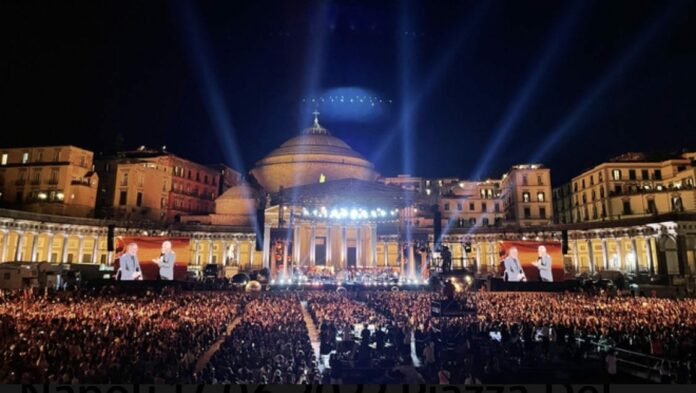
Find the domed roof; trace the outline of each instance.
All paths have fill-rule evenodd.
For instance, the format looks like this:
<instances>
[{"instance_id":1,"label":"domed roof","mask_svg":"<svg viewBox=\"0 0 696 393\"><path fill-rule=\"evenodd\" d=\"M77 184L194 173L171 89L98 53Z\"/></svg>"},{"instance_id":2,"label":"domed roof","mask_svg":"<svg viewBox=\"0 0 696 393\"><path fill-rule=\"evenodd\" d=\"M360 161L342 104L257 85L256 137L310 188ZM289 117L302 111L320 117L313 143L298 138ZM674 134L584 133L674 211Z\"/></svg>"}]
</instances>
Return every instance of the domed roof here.
<instances>
[{"instance_id":1,"label":"domed roof","mask_svg":"<svg viewBox=\"0 0 696 393\"><path fill-rule=\"evenodd\" d=\"M291 138L264 158L256 163L251 172L266 191L271 192L276 192L282 187L291 187L300 185L317 183L321 181L351 178L356 179L374 181L378 176L373 165L339 138L332 136L330 132L319 124L317 116L319 112L315 112L315 118L312 126L304 130L302 134Z\"/></svg>"},{"instance_id":2,"label":"domed roof","mask_svg":"<svg viewBox=\"0 0 696 393\"><path fill-rule=\"evenodd\" d=\"M258 192L248 184L244 183L230 188L217 198L217 200L248 199L254 199L258 197Z\"/></svg>"}]
</instances>

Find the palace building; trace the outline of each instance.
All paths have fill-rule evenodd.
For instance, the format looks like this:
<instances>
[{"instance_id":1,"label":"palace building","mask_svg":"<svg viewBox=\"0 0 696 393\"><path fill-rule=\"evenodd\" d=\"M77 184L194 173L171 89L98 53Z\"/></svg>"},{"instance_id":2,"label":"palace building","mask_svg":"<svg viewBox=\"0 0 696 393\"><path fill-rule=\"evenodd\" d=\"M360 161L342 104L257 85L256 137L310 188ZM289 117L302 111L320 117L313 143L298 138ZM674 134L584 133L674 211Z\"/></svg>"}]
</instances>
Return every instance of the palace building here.
<instances>
[{"instance_id":1,"label":"palace building","mask_svg":"<svg viewBox=\"0 0 696 393\"><path fill-rule=\"evenodd\" d=\"M245 178L229 168L200 166L163 151L140 150L95 160L99 180L98 212L109 212L98 219L67 217L0 209L0 261L29 261L109 263L113 256L107 251L105 235L108 225L114 225L117 235L177 236L189 239L189 269L196 270L209 263L222 264L228 274L265 268L276 279L299 269L338 273L347 269L399 272L405 277L422 278L436 257L436 245L442 244L451 250L453 267L466 268L480 275L496 274L504 241L548 241L562 243L565 275L612 270L659 277L674 284L693 285L696 268L696 214L693 181L693 153L655 162L632 155L604 163L574 178L568 186L552 189L551 170L540 164L517 164L502 176L483 180L449 178L424 178L407 175L383 178L369 161L320 124L317 114L312 125L258 161ZM18 175L8 176L9 165L3 168L4 184L14 183ZM83 177L91 174L87 158L79 173Z\"/></svg>"}]
</instances>

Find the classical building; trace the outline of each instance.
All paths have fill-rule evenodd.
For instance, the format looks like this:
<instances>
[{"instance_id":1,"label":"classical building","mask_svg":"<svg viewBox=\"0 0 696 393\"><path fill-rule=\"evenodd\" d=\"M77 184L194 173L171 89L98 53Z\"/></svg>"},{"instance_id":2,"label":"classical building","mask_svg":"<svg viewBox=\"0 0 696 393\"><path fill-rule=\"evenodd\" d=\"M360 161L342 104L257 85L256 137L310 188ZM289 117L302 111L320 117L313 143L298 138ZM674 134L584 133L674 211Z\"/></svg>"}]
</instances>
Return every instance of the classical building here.
<instances>
[{"instance_id":1,"label":"classical building","mask_svg":"<svg viewBox=\"0 0 696 393\"><path fill-rule=\"evenodd\" d=\"M560 217L565 217L568 222L585 222L608 221L656 215L673 212L696 212L696 189L694 183L696 176L696 167L694 163L696 151L663 157L651 157L641 153L628 153L598 165L573 178L570 183L570 191L566 186L556 190L554 194ZM570 195L570 206L566 201Z\"/></svg>"},{"instance_id":2,"label":"classical building","mask_svg":"<svg viewBox=\"0 0 696 393\"><path fill-rule=\"evenodd\" d=\"M99 206L112 208L112 219L73 218L0 209L0 261L33 261L103 263L111 261L105 238L108 225L115 225L117 235L176 236L190 238L190 269L197 269L208 263L224 264L228 273L267 268L275 279L282 278L299 268L337 273L350 268L398 272L407 278L423 279L438 243L451 249L454 267L465 267L481 275L496 274L504 241L515 240L562 241L566 275L616 270L693 286L696 269L696 214L693 210L694 155L690 153L660 161L638 160L628 157L604 163L552 191L549 169L539 164L516 165L499 178L473 182L457 178L381 177L367 160L319 124L316 116L313 124L300 135L290 139L257 163L246 181L230 170L227 178L221 168L202 167L166 152L141 150L98 161L103 198ZM435 239L436 217L441 217L442 232ZM642 199L649 214L637 214ZM601 221L602 205L606 214Z\"/></svg>"},{"instance_id":3,"label":"classical building","mask_svg":"<svg viewBox=\"0 0 696 393\"><path fill-rule=\"evenodd\" d=\"M0 149L0 202L2 206L41 213L86 217L93 216L99 180L97 175L93 170L93 153L74 146L48 146L38 147Z\"/></svg>"},{"instance_id":4,"label":"classical building","mask_svg":"<svg viewBox=\"0 0 696 393\"><path fill-rule=\"evenodd\" d=\"M132 221L148 221L171 222L179 221L181 217L186 215L210 213L214 211L214 201L219 194L222 173L220 168L213 168L190 161L163 150L150 150L142 147L134 151L119 152L115 155L98 157L95 161L95 166L101 180L97 200L97 216L104 218L114 218ZM224 180L228 183L233 183L234 177Z\"/></svg>"}]
</instances>

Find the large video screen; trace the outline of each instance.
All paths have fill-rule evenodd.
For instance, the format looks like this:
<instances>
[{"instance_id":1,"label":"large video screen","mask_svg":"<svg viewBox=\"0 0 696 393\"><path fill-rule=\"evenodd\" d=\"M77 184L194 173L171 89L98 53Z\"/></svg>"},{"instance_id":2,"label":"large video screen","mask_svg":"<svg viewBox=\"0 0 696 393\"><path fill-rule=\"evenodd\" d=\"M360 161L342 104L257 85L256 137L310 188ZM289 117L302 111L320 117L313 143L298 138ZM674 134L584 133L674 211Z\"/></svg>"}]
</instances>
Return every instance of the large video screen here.
<instances>
[{"instance_id":1,"label":"large video screen","mask_svg":"<svg viewBox=\"0 0 696 393\"><path fill-rule=\"evenodd\" d=\"M500 244L501 253L500 270L503 276L506 281L528 281L526 282L543 281L550 282L562 280L564 275L563 270L563 259L561 243L559 242L529 241L502 241Z\"/></svg>"},{"instance_id":2,"label":"large video screen","mask_svg":"<svg viewBox=\"0 0 696 393\"><path fill-rule=\"evenodd\" d=\"M115 279L123 281L142 280L170 280L185 281L187 277L187 270L189 255L189 238L138 236L140 237L124 237L120 236L115 239L115 258L114 263Z\"/></svg>"}]
</instances>

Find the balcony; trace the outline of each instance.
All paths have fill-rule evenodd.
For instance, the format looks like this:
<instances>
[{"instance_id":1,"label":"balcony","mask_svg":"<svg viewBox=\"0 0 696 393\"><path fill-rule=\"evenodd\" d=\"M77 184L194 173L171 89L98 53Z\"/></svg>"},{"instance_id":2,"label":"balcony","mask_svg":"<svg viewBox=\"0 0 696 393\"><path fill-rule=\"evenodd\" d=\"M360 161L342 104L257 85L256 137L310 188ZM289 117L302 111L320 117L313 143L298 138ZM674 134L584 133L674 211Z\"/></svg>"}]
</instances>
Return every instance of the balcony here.
<instances>
[{"instance_id":1,"label":"balcony","mask_svg":"<svg viewBox=\"0 0 696 393\"><path fill-rule=\"evenodd\" d=\"M15 185L22 186L26 185L26 180L24 179L19 179L15 181Z\"/></svg>"}]
</instances>

